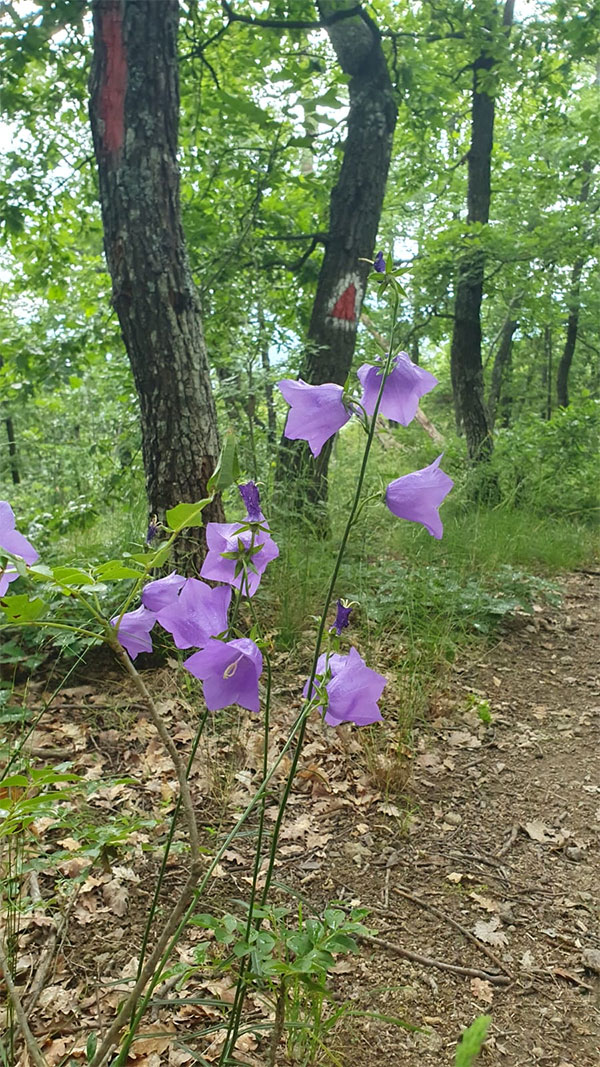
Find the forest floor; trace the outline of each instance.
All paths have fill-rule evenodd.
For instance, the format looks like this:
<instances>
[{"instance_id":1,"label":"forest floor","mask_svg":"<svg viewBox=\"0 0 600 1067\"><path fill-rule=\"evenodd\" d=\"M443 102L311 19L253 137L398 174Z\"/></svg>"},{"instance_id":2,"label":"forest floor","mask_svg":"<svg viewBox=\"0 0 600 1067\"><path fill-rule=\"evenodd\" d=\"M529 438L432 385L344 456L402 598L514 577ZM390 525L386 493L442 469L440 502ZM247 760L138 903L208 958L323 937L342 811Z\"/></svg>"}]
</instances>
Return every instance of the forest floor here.
<instances>
[{"instance_id":1,"label":"forest floor","mask_svg":"<svg viewBox=\"0 0 600 1067\"><path fill-rule=\"evenodd\" d=\"M417 730L402 759L367 750L356 730L324 731L319 721L312 725L282 836L276 879L296 891L317 913L334 900L370 909L366 921L378 940L362 943L360 955L340 957L329 983L336 1002L352 1009L397 1017L421 1029L414 1033L377 1018L347 1013L325 1043L346 1067L444 1067L451 1064L462 1029L483 1012L493 1016L481 1067L599 1067L600 1058L600 698L598 577L580 573L564 578L562 607L510 618L494 642L456 664L432 698L428 722ZM154 843L164 833L175 790L171 767L127 684L115 673L98 671L62 690L30 739L36 752L67 753L75 770L91 781L110 778L90 800L85 823L128 822L126 848L108 837L102 863L89 869L88 833L73 815L70 832L41 819L34 826L39 857L33 911L22 919L17 982L25 1000L39 973L40 956L52 937L59 947L30 1019L50 1067L62 1062L85 1062L85 1038L109 1022L135 968L141 932L158 865ZM231 733L212 731L190 777L210 848L248 798L260 764L260 723L240 714ZM129 1059L139 1067L181 1067L193 1062L194 1049L213 1062L220 1044L191 1036L219 1014L207 1005L154 1002ZM225 855L200 910L222 915L248 890L251 842L241 837ZM168 668L143 672L184 752L193 734L185 697L172 695ZM185 993L163 986L162 1000L232 995L229 976L199 968L186 982ZM272 735L274 755L300 703L300 682L286 671L286 682L275 688L274 718L284 725ZM185 877L185 855L177 838L161 900L166 907ZM258 1032L243 1036L239 1061L267 1067L268 1045ZM177 949L178 962L192 965L207 931L192 926ZM64 924L55 905L79 878ZM394 773L407 776L393 795L384 787ZM264 1014L264 1000L249 998L250 1016ZM291 1063L282 1045L277 1064ZM271 800L266 817L274 819L277 809Z\"/></svg>"}]
</instances>

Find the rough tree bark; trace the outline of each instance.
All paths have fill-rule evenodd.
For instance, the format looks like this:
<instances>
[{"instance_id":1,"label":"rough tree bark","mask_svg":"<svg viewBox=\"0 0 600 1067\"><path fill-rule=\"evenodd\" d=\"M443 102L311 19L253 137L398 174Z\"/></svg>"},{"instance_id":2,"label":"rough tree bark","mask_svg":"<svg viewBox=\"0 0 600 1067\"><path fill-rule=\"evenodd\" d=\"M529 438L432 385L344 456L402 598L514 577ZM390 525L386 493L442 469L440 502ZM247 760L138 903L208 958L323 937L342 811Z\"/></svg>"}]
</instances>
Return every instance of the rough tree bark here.
<instances>
[{"instance_id":1,"label":"rough tree bark","mask_svg":"<svg viewBox=\"0 0 600 1067\"><path fill-rule=\"evenodd\" d=\"M457 424L464 428L469 458L475 462L489 459L493 446L485 404L481 344L481 311L485 258L484 250L476 246L466 253L459 264L457 275L453 333L451 347L451 373ZM481 81L492 69L496 62L493 52L484 47L473 64L470 149L468 156L467 223L485 225L489 222L491 191L491 162L495 106L495 99L482 89ZM512 23L514 0L506 0L502 22L506 33ZM492 47L495 40L495 17L485 19Z\"/></svg>"},{"instance_id":2,"label":"rough tree bark","mask_svg":"<svg viewBox=\"0 0 600 1067\"><path fill-rule=\"evenodd\" d=\"M112 281L113 297L138 394L149 510L162 520L166 510L181 501L196 501L206 496L206 484L218 459L218 433L198 296L190 272L181 220L177 149L179 98L177 51L179 0L93 0L94 49L90 81L90 116L98 172L106 257ZM202 561L204 546L200 536L181 541L176 562L193 572ZM223 519L222 504L218 500L204 512L206 521Z\"/></svg>"},{"instance_id":3,"label":"rough tree bark","mask_svg":"<svg viewBox=\"0 0 600 1067\"><path fill-rule=\"evenodd\" d=\"M342 69L349 77L349 109L346 140L340 174L331 194L328 234L308 331L306 349L300 377L313 384L328 382L344 384L351 367L369 265L360 261L361 257L372 259L383 202L397 114L393 89L378 27L362 9L357 15L329 26L327 31ZM278 480L299 479L300 489L312 504L311 517L316 518L315 504L323 517L326 513L327 474L332 442L326 444L317 460L313 460L304 442L290 442L282 438ZM343 7L352 8L355 0L317 0L318 13L324 18Z\"/></svg>"},{"instance_id":4,"label":"rough tree bark","mask_svg":"<svg viewBox=\"0 0 600 1067\"><path fill-rule=\"evenodd\" d=\"M568 304L569 310L564 348L558 365L556 385L557 389L557 401L559 406L567 407L569 403L568 386L568 378L574 355L577 340L580 306L580 288L581 278L585 261L583 257L579 257L574 263L572 272ZM589 196L592 164L590 160L586 160L583 165L584 177L579 198L579 203L585 203Z\"/></svg>"}]
</instances>

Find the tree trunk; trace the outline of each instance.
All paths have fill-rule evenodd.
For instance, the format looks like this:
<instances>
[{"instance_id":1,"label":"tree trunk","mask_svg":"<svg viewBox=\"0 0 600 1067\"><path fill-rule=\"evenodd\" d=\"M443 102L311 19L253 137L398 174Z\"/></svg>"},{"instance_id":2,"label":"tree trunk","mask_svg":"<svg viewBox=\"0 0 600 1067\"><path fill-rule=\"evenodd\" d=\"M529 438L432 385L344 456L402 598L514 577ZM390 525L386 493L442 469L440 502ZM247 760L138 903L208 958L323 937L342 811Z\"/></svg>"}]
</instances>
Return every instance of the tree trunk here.
<instances>
[{"instance_id":1,"label":"tree trunk","mask_svg":"<svg viewBox=\"0 0 600 1067\"><path fill-rule=\"evenodd\" d=\"M7 435L9 459L10 468L13 485L19 485L21 480L17 459L17 453L14 426L12 416L6 415L4 420Z\"/></svg>"},{"instance_id":2,"label":"tree trunk","mask_svg":"<svg viewBox=\"0 0 600 1067\"><path fill-rule=\"evenodd\" d=\"M362 10L354 17L342 20L327 29L343 72L349 75L349 110L343 160L338 180L331 193L328 234L308 331L306 348L300 377L312 384L331 382L344 385L351 368L365 287L370 268L361 258L372 259L383 202L397 114L393 90L378 28L366 12ZM331 452L331 442L326 445L317 460L313 460L304 442L291 442L282 438L278 479L300 478L300 494L304 491L311 505L311 518L326 512L328 463ZM316 0L320 16L325 17L344 6L353 7L353 1Z\"/></svg>"},{"instance_id":3,"label":"tree trunk","mask_svg":"<svg viewBox=\"0 0 600 1067\"><path fill-rule=\"evenodd\" d=\"M181 221L177 145L179 100L177 44L179 0L93 0L94 50L90 81L90 116L98 172L106 257L112 281L113 298L138 393L149 511L164 521L165 511L181 501L196 501L206 496L206 485L218 459L218 433L198 296L190 272ZM178 542L177 566L197 570L203 558L204 540L198 536ZM222 504L217 500L204 513L206 521L223 519Z\"/></svg>"},{"instance_id":4,"label":"tree trunk","mask_svg":"<svg viewBox=\"0 0 600 1067\"><path fill-rule=\"evenodd\" d=\"M544 419L550 420L552 413L553 350L552 335L552 331L550 326L546 325L544 329L544 359L542 381L545 394L544 401L544 408L542 415Z\"/></svg>"},{"instance_id":5,"label":"tree trunk","mask_svg":"<svg viewBox=\"0 0 600 1067\"><path fill-rule=\"evenodd\" d=\"M557 401L559 406L567 407L569 403L568 388L568 378L575 350L579 322L580 300L580 283L585 259L579 257L573 265L568 303L569 311L565 344L557 370ZM584 178L579 197L579 203L584 203L588 200L590 188L590 180L592 165L589 159L583 162ZM596 85L600 84L600 66L596 78Z\"/></svg>"},{"instance_id":6,"label":"tree trunk","mask_svg":"<svg viewBox=\"0 0 600 1067\"><path fill-rule=\"evenodd\" d=\"M493 364L490 390L488 398L488 416L490 431L494 426L498 404L503 391L503 386L510 368L512 353L512 341L519 322L509 316L504 323L497 352Z\"/></svg>"},{"instance_id":7,"label":"tree trunk","mask_svg":"<svg viewBox=\"0 0 600 1067\"><path fill-rule=\"evenodd\" d=\"M484 400L483 374L481 344L481 309L485 260L485 252L476 245L472 251L466 253L459 264L456 286L454 326L451 347L451 373L457 423L464 428L469 458L476 462L489 459L493 446ZM482 89L480 82L492 69L496 61L492 51L483 50L473 64L473 76L470 149L468 157L467 224L488 224L491 193L491 161L495 106L495 100ZM507 0L504 9L503 24L506 29L512 24L513 0ZM495 28L490 20L487 27L493 45Z\"/></svg>"}]
</instances>

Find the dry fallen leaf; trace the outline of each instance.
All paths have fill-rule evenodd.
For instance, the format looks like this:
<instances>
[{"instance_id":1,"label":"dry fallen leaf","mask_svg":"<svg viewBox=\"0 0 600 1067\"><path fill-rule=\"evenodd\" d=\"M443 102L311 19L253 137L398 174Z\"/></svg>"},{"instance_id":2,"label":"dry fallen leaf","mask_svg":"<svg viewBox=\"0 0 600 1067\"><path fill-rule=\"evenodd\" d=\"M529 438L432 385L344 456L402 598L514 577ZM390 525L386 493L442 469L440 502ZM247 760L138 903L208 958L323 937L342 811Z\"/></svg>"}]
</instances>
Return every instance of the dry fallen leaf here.
<instances>
[{"instance_id":1,"label":"dry fallen leaf","mask_svg":"<svg viewBox=\"0 0 600 1067\"><path fill-rule=\"evenodd\" d=\"M472 978L470 983L471 991L475 998L481 1002L486 1004L491 1005L493 1000L493 990L490 982L476 977Z\"/></svg>"},{"instance_id":2,"label":"dry fallen leaf","mask_svg":"<svg viewBox=\"0 0 600 1067\"><path fill-rule=\"evenodd\" d=\"M526 832L531 839L540 843L544 843L553 840L553 831L544 823L540 820L535 820L525 824L524 828Z\"/></svg>"},{"instance_id":3,"label":"dry fallen leaf","mask_svg":"<svg viewBox=\"0 0 600 1067\"><path fill-rule=\"evenodd\" d=\"M499 929L500 925L500 920L496 915L487 922L479 921L474 926L473 931L476 937L483 942L495 946L504 946L508 944L508 940L505 933Z\"/></svg>"}]
</instances>

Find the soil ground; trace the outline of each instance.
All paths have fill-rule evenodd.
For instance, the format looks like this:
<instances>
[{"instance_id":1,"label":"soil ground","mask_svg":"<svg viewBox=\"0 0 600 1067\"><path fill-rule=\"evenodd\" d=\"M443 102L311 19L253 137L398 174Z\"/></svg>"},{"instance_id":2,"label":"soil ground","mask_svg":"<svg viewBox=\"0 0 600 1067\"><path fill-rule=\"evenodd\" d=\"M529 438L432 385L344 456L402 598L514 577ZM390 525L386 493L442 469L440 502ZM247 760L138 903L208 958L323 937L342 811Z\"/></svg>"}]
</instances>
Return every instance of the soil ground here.
<instances>
[{"instance_id":1,"label":"soil ground","mask_svg":"<svg viewBox=\"0 0 600 1067\"><path fill-rule=\"evenodd\" d=\"M333 899L367 907L377 941L363 942L360 955L340 958L329 983L336 1001L356 1010L397 1017L421 1029L406 1031L380 1019L347 1013L326 1043L344 1067L441 1067L452 1064L460 1032L482 1012L493 1016L481 1067L600 1067L600 669L598 665L598 577L590 573L566 577L561 608L510 619L495 642L455 668L432 702L430 717L400 761L407 779L401 796L386 794L381 782L399 763L384 752L366 762L364 746L353 729L325 733L319 723L312 727L282 837L276 876L318 912ZM40 959L56 932L58 950L30 1020L50 1064L83 1060L87 1033L109 1022L136 964L144 913L156 878L156 829L143 816L161 811L163 834L176 789L169 763L123 680L105 671L60 693L60 711L50 723L47 713L32 739L35 751L71 749L73 768L90 780L113 778L89 803L100 832L104 820L127 817L126 852L112 836L91 872L83 834L37 821L39 903L22 923L17 980L25 1001L39 974ZM232 822L232 808L246 802L260 765L260 728L240 716L226 734L213 731L191 777L208 843ZM155 1001L144 1028L147 1036L131 1049L137 1067L178 1066L193 1062L193 1049L212 1061L219 1047L190 1036L217 1013L190 1003L167 1009ZM242 838L224 856L202 911L224 912L248 890L250 853ZM183 752L193 733L185 713L185 699L172 697L160 671L144 672ZM201 967L188 979L183 996L231 995L227 977L208 976ZM162 900L165 908L185 876L185 854L177 838ZM258 1031L247 1037L239 1061L267 1067L269 1049ZM275 689L275 710L291 719L300 702L297 683ZM194 928L178 948L178 963L193 966L204 931ZM80 884L69 908L69 923L57 926L56 902L79 877ZM290 1063L282 1045L277 1064Z\"/></svg>"}]
</instances>

